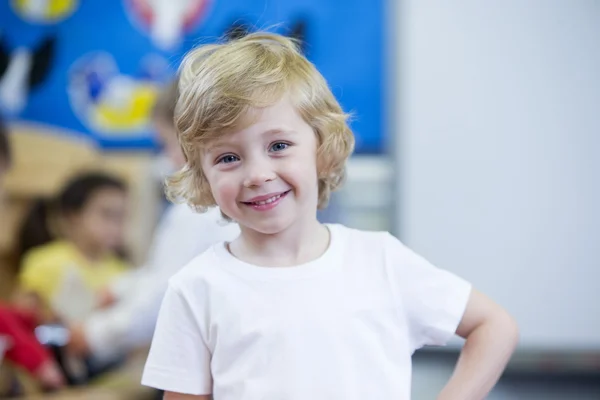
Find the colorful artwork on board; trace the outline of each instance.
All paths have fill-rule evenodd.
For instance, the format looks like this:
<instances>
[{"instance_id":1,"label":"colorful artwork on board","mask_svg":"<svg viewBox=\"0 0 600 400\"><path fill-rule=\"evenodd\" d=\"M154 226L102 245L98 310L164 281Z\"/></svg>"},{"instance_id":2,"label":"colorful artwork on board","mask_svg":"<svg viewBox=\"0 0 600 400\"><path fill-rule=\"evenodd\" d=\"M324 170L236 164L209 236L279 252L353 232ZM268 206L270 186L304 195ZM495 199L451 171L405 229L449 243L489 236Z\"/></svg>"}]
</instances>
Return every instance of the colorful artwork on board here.
<instances>
[{"instance_id":1,"label":"colorful artwork on board","mask_svg":"<svg viewBox=\"0 0 600 400\"><path fill-rule=\"evenodd\" d=\"M161 82L168 80L167 67L167 62L158 57L148 57L140 66L139 72L135 75L121 73L116 61L110 53L88 53L75 62L68 72L68 92L71 107L79 119L88 129L97 133L102 136L125 137L151 130L150 121L153 107L161 89Z\"/></svg>"},{"instance_id":2,"label":"colorful artwork on board","mask_svg":"<svg viewBox=\"0 0 600 400\"><path fill-rule=\"evenodd\" d=\"M24 121L59 128L90 138L106 149L152 149L156 147L150 117L157 93L174 74L183 55L194 45L237 37L259 29L267 29L295 37L301 42L302 50L324 75L345 110L353 114L352 126L357 138L357 153L376 153L384 151L383 112L383 0L369 1L347 0L341 5L335 0L118 0L94 1L68 0L8 0L0 3L0 113L14 121Z\"/></svg>"},{"instance_id":3,"label":"colorful artwork on board","mask_svg":"<svg viewBox=\"0 0 600 400\"><path fill-rule=\"evenodd\" d=\"M178 46L186 34L196 29L204 17L207 13L210 0L124 0L125 7L134 24L140 26L143 32L149 35L154 45L163 50L172 50Z\"/></svg>"},{"instance_id":4,"label":"colorful artwork on board","mask_svg":"<svg viewBox=\"0 0 600 400\"><path fill-rule=\"evenodd\" d=\"M17 115L25 108L30 92L34 91L46 82L54 64L56 49L56 38L47 36L31 46L14 48L6 41L4 36L0 32L0 112L10 115Z\"/></svg>"},{"instance_id":5,"label":"colorful artwork on board","mask_svg":"<svg viewBox=\"0 0 600 400\"><path fill-rule=\"evenodd\" d=\"M12 8L16 14L25 20L32 23L51 24L61 22L73 14L79 5L79 0L10 0Z\"/></svg>"}]
</instances>

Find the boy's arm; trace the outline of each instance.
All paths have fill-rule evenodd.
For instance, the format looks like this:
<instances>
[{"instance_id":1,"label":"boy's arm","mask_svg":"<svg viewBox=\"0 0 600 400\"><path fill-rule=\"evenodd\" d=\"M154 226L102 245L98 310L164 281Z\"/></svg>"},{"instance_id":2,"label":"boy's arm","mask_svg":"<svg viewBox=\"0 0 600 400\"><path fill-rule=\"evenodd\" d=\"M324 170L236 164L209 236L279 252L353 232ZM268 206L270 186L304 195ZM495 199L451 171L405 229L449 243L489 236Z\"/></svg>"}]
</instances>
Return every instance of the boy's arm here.
<instances>
[{"instance_id":1,"label":"boy's arm","mask_svg":"<svg viewBox=\"0 0 600 400\"><path fill-rule=\"evenodd\" d=\"M191 395L183 394L172 392L165 392L165 394L163 398L165 400L210 400L212 399L211 395Z\"/></svg>"},{"instance_id":2,"label":"boy's arm","mask_svg":"<svg viewBox=\"0 0 600 400\"><path fill-rule=\"evenodd\" d=\"M518 342L518 327L513 318L501 307L480 292L472 290L464 315L455 333L466 340L455 370L450 380L440 394L437 400L478 400L486 397L498 380L507 364Z\"/></svg>"}]
</instances>

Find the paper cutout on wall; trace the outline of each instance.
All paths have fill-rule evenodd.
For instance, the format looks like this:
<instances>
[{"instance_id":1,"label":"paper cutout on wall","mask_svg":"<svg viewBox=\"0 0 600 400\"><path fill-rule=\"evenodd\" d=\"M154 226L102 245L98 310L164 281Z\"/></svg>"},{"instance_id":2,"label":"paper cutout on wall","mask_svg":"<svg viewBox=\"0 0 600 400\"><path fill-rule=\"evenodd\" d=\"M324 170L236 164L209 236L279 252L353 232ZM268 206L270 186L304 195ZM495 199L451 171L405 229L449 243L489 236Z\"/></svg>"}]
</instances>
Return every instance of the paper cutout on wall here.
<instances>
[{"instance_id":1,"label":"paper cutout on wall","mask_svg":"<svg viewBox=\"0 0 600 400\"><path fill-rule=\"evenodd\" d=\"M0 35L0 111L10 115L16 115L25 107L30 91L41 85L47 78L54 62L55 48L55 38L47 38L40 43L35 49L30 49L23 47L18 47L12 50L7 42Z\"/></svg>"},{"instance_id":2,"label":"paper cutout on wall","mask_svg":"<svg viewBox=\"0 0 600 400\"><path fill-rule=\"evenodd\" d=\"M163 50L173 50L180 44L183 37L186 33L196 28L207 13L210 0L124 0L125 6L130 16L134 21L134 24L141 25L144 31L148 33L154 45Z\"/></svg>"},{"instance_id":3,"label":"paper cutout on wall","mask_svg":"<svg viewBox=\"0 0 600 400\"><path fill-rule=\"evenodd\" d=\"M142 60L140 73L135 76L120 73L117 63L109 53L98 52L86 55L80 59L74 64L69 72L69 84L68 91L70 103L74 112L84 125L89 129L101 135L120 136L124 137L144 133L149 130L151 112L166 74L166 63L158 56L150 56Z\"/></svg>"},{"instance_id":4,"label":"paper cutout on wall","mask_svg":"<svg viewBox=\"0 0 600 400\"><path fill-rule=\"evenodd\" d=\"M11 3L14 12L26 21L34 23L48 24L60 22L72 15L79 5L79 0L12 0Z\"/></svg>"}]
</instances>

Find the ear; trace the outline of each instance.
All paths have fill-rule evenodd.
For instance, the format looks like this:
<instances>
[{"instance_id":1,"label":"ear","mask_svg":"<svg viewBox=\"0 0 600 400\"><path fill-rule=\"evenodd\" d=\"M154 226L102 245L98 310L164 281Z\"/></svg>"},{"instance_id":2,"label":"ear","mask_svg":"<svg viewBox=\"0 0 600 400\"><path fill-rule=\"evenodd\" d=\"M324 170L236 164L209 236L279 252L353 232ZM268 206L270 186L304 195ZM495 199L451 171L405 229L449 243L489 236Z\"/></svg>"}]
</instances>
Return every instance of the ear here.
<instances>
[{"instance_id":1,"label":"ear","mask_svg":"<svg viewBox=\"0 0 600 400\"><path fill-rule=\"evenodd\" d=\"M303 18L295 22L290 33L290 37L296 40L300 43L300 48L301 52L305 54L307 45L306 44L306 37L307 23Z\"/></svg>"},{"instance_id":2,"label":"ear","mask_svg":"<svg viewBox=\"0 0 600 400\"><path fill-rule=\"evenodd\" d=\"M31 70L29 74L29 87L33 88L43 83L49 74L55 57L56 39L52 37L44 40L33 53L33 61Z\"/></svg>"},{"instance_id":3,"label":"ear","mask_svg":"<svg viewBox=\"0 0 600 400\"><path fill-rule=\"evenodd\" d=\"M250 31L250 27L245 23L236 19L226 30L225 33L225 37L227 41L239 39L247 35Z\"/></svg>"}]
</instances>

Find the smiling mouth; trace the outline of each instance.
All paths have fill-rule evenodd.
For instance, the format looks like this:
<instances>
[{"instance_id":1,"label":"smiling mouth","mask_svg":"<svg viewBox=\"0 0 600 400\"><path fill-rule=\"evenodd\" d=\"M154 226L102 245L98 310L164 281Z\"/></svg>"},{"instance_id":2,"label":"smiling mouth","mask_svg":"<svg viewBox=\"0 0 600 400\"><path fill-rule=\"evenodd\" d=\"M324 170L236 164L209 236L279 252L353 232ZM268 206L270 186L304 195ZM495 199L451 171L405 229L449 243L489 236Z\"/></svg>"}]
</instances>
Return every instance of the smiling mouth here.
<instances>
[{"instance_id":1,"label":"smiling mouth","mask_svg":"<svg viewBox=\"0 0 600 400\"><path fill-rule=\"evenodd\" d=\"M262 206L270 204L276 202L283 197L288 194L291 190L290 190L283 192L264 200L248 202L241 202L244 204L254 206Z\"/></svg>"}]
</instances>

